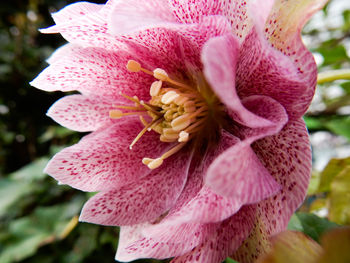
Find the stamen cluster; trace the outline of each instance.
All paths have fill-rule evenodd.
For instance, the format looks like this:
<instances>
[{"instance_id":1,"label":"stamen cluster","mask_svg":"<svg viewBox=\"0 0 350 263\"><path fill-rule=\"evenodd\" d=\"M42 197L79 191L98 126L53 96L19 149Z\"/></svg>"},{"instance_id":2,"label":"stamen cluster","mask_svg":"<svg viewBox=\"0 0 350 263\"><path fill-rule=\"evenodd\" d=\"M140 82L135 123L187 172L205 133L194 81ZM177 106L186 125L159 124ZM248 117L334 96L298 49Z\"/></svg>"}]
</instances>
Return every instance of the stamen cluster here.
<instances>
[{"instance_id":1,"label":"stamen cluster","mask_svg":"<svg viewBox=\"0 0 350 263\"><path fill-rule=\"evenodd\" d=\"M208 105L200 93L197 89L186 84L170 78L166 72L162 69L158 68L153 71L148 70L141 67L140 63L130 60L127 65L127 69L132 72L137 72L141 71L151 75L158 79L151 84L150 91L151 98L149 102L145 102L136 97L131 97L121 93L121 95L134 103L134 106L114 105L118 109L132 110L124 113L120 110L110 110L110 118L118 118L129 115L138 115L144 127L129 146L131 150L133 145L139 140L146 131L154 131L160 134L160 141L172 143L177 142L175 146L161 156L155 159L147 158L143 158L142 162L151 169L155 169L161 165L165 159L177 152L201 130L202 130L208 117Z\"/></svg>"}]
</instances>

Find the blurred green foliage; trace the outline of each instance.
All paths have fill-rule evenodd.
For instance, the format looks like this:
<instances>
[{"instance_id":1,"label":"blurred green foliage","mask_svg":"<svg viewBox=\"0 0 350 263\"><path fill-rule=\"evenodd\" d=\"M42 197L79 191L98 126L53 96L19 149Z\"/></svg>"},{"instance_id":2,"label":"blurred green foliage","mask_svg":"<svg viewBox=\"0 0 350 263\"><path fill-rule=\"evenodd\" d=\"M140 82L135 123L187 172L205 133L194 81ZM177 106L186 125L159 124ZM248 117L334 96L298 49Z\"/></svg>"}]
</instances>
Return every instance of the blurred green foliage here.
<instances>
[{"instance_id":1,"label":"blurred green foliage","mask_svg":"<svg viewBox=\"0 0 350 263\"><path fill-rule=\"evenodd\" d=\"M47 66L45 61L54 50L66 42L58 35L42 35L36 30L53 24L49 14L74 1L54 0L15 0L0 3L0 140L0 262L44 263L57 262L68 263L113 262L117 245L118 229L76 222L83 204L88 198L87 194L69 187L57 185L57 182L42 172L49 158L61 148L76 143L82 135L58 126L45 115L46 110L58 99L64 95L60 92L48 93L31 88L28 83ZM350 105L350 82L343 81L335 84L342 90L342 94L336 97L327 97L327 90L335 83L327 83L319 87L322 107L310 112L304 117L311 132L326 130L345 137L350 141L350 116L341 113L342 108ZM350 10L343 10L343 22L339 27L321 28L313 28L304 32L311 40L310 49L321 56L324 60L319 66L321 71L331 69L350 67L350 60L346 51L346 44L350 36ZM348 184L349 170L343 171L341 166L342 176L318 174L315 178L308 202L320 203L319 208L326 207L326 198L332 198L333 202L341 203L340 214L349 209L349 200L333 201L348 195L348 188L341 187ZM288 227L306 233L316 240L326 230L337 226L336 224L308 213L294 215ZM337 181L327 183L327 189L319 189L318 185L330 176ZM325 40L321 35L328 31L329 37ZM136 262L161 262L154 260L140 260ZM339 223L350 223L346 221L334 219ZM327 16L327 7L323 11ZM235 261L226 259L230 263Z\"/></svg>"}]
</instances>

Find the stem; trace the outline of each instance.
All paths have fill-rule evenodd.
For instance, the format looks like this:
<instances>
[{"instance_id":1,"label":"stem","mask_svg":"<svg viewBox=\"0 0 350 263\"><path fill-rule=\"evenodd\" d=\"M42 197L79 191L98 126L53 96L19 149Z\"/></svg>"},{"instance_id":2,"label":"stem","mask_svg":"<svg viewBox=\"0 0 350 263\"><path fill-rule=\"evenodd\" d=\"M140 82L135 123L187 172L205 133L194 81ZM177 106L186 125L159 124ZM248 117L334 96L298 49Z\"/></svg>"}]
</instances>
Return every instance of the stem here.
<instances>
[{"instance_id":1,"label":"stem","mask_svg":"<svg viewBox=\"0 0 350 263\"><path fill-rule=\"evenodd\" d=\"M344 79L350 79L350 69L341 69L339 70L335 70L323 72L319 73L318 76L317 83L320 84L327 82L330 82L335 80Z\"/></svg>"}]
</instances>

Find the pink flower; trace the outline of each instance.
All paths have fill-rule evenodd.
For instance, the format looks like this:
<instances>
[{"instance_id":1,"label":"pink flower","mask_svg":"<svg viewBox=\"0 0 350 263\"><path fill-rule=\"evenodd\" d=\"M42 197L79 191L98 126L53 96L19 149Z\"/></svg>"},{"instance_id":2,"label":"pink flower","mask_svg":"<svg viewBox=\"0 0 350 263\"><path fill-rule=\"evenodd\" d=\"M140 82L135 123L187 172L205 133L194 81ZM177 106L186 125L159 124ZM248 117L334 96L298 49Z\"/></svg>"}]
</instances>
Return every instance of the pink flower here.
<instances>
[{"instance_id":1,"label":"pink flower","mask_svg":"<svg viewBox=\"0 0 350 263\"><path fill-rule=\"evenodd\" d=\"M316 67L312 56L301 42L300 31L307 19L324 4L325 0L287 1L260 1L198 0L154 0L142 1L132 0L116 1L112 0L103 5L82 2L71 5L53 15L56 25L42 31L46 33L59 33L70 42L55 52L48 61L50 65L31 84L36 87L48 91L79 91L80 94L67 96L55 103L47 114L62 125L77 131L93 131L77 144L67 148L56 154L44 170L60 182L84 191L99 192L84 205L80 220L99 224L122 226L116 260L129 261L139 258L151 257L160 259L174 257L173 262L219 262L231 255L241 262L251 262L266 248L268 237L285 229L291 215L304 199L311 169L311 155L307 132L302 117L311 101L316 83Z\"/></svg>"}]
</instances>

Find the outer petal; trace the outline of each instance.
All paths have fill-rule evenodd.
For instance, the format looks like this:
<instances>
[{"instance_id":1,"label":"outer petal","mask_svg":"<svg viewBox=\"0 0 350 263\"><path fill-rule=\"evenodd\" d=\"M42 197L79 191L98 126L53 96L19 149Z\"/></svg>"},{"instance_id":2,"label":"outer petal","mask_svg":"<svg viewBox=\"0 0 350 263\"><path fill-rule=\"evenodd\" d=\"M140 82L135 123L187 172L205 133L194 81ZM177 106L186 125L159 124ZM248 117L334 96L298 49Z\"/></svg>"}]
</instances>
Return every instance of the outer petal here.
<instances>
[{"instance_id":1,"label":"outer petal","mask_svg":"<svg viewBox=\"0 0 350 263\"><path fill-rule=\"evenodd\" d=\"M141 258L154 258L163 259L181 255L189 251L199 243L207 238L209 233L212 233L217 228L217 224L204 224L180 225L177 227L169 228L170 233L169 236L174 236L175 240L174 242L172 238L167 238L163 239L159 238L155 239L143 237L142 230L148 227L150 224L142 224L144 225L122 226L121 228L117 253L116 256L116 260L125 262L126 261L130 261ZM178 240L182 240L179 243Z\"/></svg>"},{"instance_id":2,"label":"outer petal","mask_svg":"<svg viewBox=\"0 0 350 263\"><path fill-rule=\"evenodd\" d=\"M110 126L95 132L85 137L77 144L64 149L53 157L45 169L46 174L47 173L63 184L68 184L75 188L85 191L96 191L117 189L124 185L137 181L151 172L149 168L142 163L142 158L146 156L155 158L160 156L172 145L168 143L161 143L159 140L159 135L152 131L144 134L138 143L130 150L129 145L143 127L137 118L126 118Z\"/></svg>"},{"instance_id":3,"label":"outer petal","mask_svg":"<svg viewBox=\"0 0 350 263\"><path fill-rule=\"evenodd\" d=\"M289 122L279 134L265 138L253 144L253 148L261 161L275 179L282 187L281 191L274 196L256 205L257 209L257 216L256 231L252 232L251 236L235 255L235 258L240 262L254 262L258 255L264 251L268 245L266 239L270 236L279 232L285 229L291 216L304 199L306 194L308 184L311 172L311 151L307 132L303 120Z\"/></svg>"},{"instance_id":4,"label":"outer petal","mask_svg":"<svg viewBox=\"0 0 350 263\"><path fill-rule=\"evenodd\" d=\"M127 52L121 51L117 53L110 52L99 48L81 48L73 50L71 54L53 63L41 73L31 83L34 87L48 91L67 91L78 90L85 94L105 97L109 100L120 100L119 92L132 96L136 94L141 98L147 100L149 97L149 88L154 78L143 73L135 73L129 72L126 68L127 61L133 57Z\"/></svg>"},{"instance_id":5,"label":"outer petal","mask_svg":"<svg viewBox=\"0 0 350 263\"><path fill-rule=\"evenodd\" d=\"M109 15L110 9L108 3L103 6L84 2L80 3L80 2L68 6L53 15L56 25L50 27L45 29L41 29L41 33L61 33L64 38L69 42L84 47L100 47L109 50L123 50L128 49L117 38L109 33L107 22L107 18Z\"/></svg>"},{"instance_id":6,"label":"outer petal","mask_svg":"<svg viewBox=\"0 0 350 263\"><path fill-rule=\"evenodd\" d=\"M301 39L301 30L304 25L311 16L328 2L328 0L296 0L292 2L286 2L282 0L276 0L271 13L267 21L265 31L268 38L272 45L291 58L297 66L303 80L309 83L310 88L309 93L313 95L313 89L316 83L317 71L312 55L306 48Z\"/></svg>"},{"instance_id":7,"label":"outer petal","mask_svg":"<svg viewBox=\"0 0 350 263\"><path fill-rule=\"evenodd\" d=\"M128 40L125 41L134 56L140 58L143 64L151 69L158 68L166 69L169 74L178 74L182 72L188 72L193 69L198 70L202 70L202 65L199 58L201 50L205 42L212 37L231 32L230 26L225 18L220 16L214 16L203 19L199 24L186 25L178 24L165 28L153 28L128 35ZM189 77L178 75L173 77L178 78Z\"/></svg>"},{"instance_id":8,"label":"outer petal","mask_svg":"<svg viewBox=\"0 0 350 263\"><path fill-rule=\"evenodd\" d=\"M309 94L309 88L313 89L312 83L304 81L301 74L291 59L271 46L262 34L257 28L253 28L242 44L237 64L237 91L240 97L244 97L256 94L265 95L273 98L281 103L286 109L290 118L298 118L304 113L306 108L309 104L310 100L305 100L305 94Z\"/></svg>"},{"instance_id":9,"label":"outer petal","mask_svg":"<svg viewBox=\"0 0 350 263\"><path fill-rule=\"evenodd\" d=\"M166 0L150 0L146 1L130 0L126 0L122 1L114 1L110 4L111 8L109 19L109 28L113 34L119 35L133 32L134 31L138 31L144 29L148 29L153 27L164 26L168 23L172 23L177 22L175 17L169 8Z\"/></svg>"},{"instance_id":10,"label":"outer petal","mask_svg":"<svg viewBox=\"0 0 350 263\"><path fill-rule=\"evenodd\" d=\"M242 104L236 92L235 85L235 80L236 64L238 53L239 44L237 39L232 35L226 35L218 37L209 40L204 47L202 53L202 61L204 65L204 73L213 90L223 103L228 107L230 115L234 118L234 120L244 125L251 127L257 127L270 126L271 122L268 120L260 117L247 110Z\"/></svg>"},{"instance_id":11,"label":"outer petal","mask_svg":"<svg viewBox=\"0 0 350 263\"><path fill-rule=\"evenodd\" d=\"M219 224L218 229L201 244L191 251L181 256L174 259L171 263L220 263L237 249L247 237L254 223L254 219L255 211L253 207L243 207L238 213Z\"/></svg>"},{"instance_id":12,"label":"outer petal","mask_svg":"<svg viewBox=\"0 0 350 263\"><path fill-rule=\"evenodd\" d=\"M157 219L160 215L168 210L174 204L181 192L186 181L189 166L191 159L191 155L186 151L182 151L168 159L166 163L157 169L153 170L150 174L145 177L141 178L138 182L127 185L119 189L106 192L102 192L96 195L86 203L81 213L80 220L97 224L110 225L127 225L136 224Z\"/></svg>"},{"instance_id":13,"label":"outer petal","mask_svg":"<svg viewBox=\"0 0 350 263\"><path fill-rule=\"evenodd\" d=\"M233 33L239 38L243 38L250 28L252 23L250 18L248 17L247 6L247 1L240 0L232 1L220 0L216 1L208 0L200 0L196 1L184 0L168 0L169 4L178 20L183 23L196 23L200 22L203 18L207 16L218 15L225 16L230 22Z\"/></svg>"},{"instance_id":14,"label":"outer petal","mask_svg":"<svg viewBox=\"0 0 350 263\"><path fill-rule=\"evenodd\" d=\"M68 43L64 45L55 50L51 55L46 61L49 64L53 64L57 61L63 58L63 57L70 56L80 49L80 47L70 43Z\"/></svg>"},{"instance_id":15,"label":"outer petal","mask_svg":"<svg viewBox=\"0 0 350 263\"><path fill-rule=\"evenodd\" d=\"M253 129L240 125L236 125L233 129L233 133L241 137L242 141L237 143L223 153L217 158L213 162L209 168L206 177L206 184L212 188L217 193L221 195L233 198L238 198L243 203L254 203L260 201L276 192L279 188L275 181L266 169L260 162L250 147L250 144L259 139L279 132L283 127L287 121L287 116L282 106L271 98L260 96L252 96L243 100L243 105L253 113L259 114L262 118L267 119L274 124L273 126Z\"/></svg>"},{"instance_id":16,"label":"outer petal","mask_svg":"<svg viewBox=\"0 0 350 263\"><path fill-rule=\"evenodd\" d=\"M271 176L264 166L260 162L250 146L243 143L232 147L216 158L209 168L207 174L206 183L217 193L221 195L230 197L241 205L258 202L270 196L278 191L280 187Z\"/></svg>"},{"instance_id":17,"label":"outer petal","mask_svg":"<svg viewBox=\"0 0 350 263\"><path fill-rule=\"evenodd\" d=\"M66 6L58 12L52 14L52 16L56 24L61 24L66 23L85 16L88 14L91 14L99 12L103 6L104 5L87 2L78 2Z\"/></svg>"},{"instance_id":18,"label":"outer petal","mask_svg":"<svg viewBox=\"0 0 350 263\"><path fill-rule=\"evenodd\" d=\"M112 124L112 121L109 116L109 112L113 107L111 102L107 102L100 98L96 97L91 98L81 95L71 95L63 98L54 103L46 114L52 118L61 125L70 129L82 132L93 131L106 125L107 124Z\"/></svg>"},{"instance_id":19,"label":"outer petal","mask_svg":"<svg viewBox=\"0 0 350 263\"><path fill-rule=\"evenodd\" d=\"M202 157L195 154L191 166L189 176L184 189L174 205L167 215L158 223L140 227L137 231L134 229L138 227L122 228L120 236L120 244L118 247L117 260L128 261L140 258L147 257L166 258L174 256L178 256L188 252L196 246L206 240L208 235L215 231L217 224L180 223L182 222L174 223L173 218L195 197L202 187L203 174L214 158L228 147L237 141L237 138L225 133L221 144L214 148L213 151L209 151ZM130 238L130 232L137 233L138 237ZM156 245L156 249L151 248Z\"/></svg>"}]
</instances>

